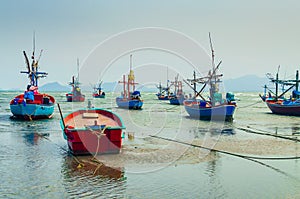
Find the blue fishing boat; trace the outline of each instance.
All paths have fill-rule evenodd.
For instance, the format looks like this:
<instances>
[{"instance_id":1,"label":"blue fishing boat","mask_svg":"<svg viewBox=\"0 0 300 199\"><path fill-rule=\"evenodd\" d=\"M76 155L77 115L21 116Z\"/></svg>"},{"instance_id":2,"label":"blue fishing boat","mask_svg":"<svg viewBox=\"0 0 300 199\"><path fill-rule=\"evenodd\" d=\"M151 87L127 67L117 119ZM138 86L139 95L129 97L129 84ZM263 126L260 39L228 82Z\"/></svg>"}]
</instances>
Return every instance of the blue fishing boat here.
<instances>
[{"instance_id":1,"label":"blue fishing boat","mask_svg":"<svg viewBox=\"0 0 300 199\"><path fill-rule=\"evenodd\" d=\"M170 88L167 83L167 87L163 87L160 82L159 86L156 87L160 90L159 91L156 95L157 96L159 100L169 100L171 96L170 92Z\"/></svg>"},{"instance_id":2,"label":"blue fishing boat","mask_svg":"<svg viewBox=\"0 0 300 199\"><path fill-rule=\"evenodd\" d=\"M283 115L300 116L300 102L299 81L300 83L299 77L299 73L297 69L296 74L296 79L286 80L279 79L279 76L277 71L276 78L272 77L268 72L267 76L271 82L275 84L275 92L274 92L265 85L264 89L265 87L264 95L259 95L262 99L267 105L270 110L275 114ZM293 90L289 97L286 98L285 95L289 90ZM283 86L282 87L282 93L279 93L278 90L279 85ZM268 95L266 94L266 90L269 90ZM284 89L285 86L290 86L286 89ZM279 72L279 67L278 70Z\"/></svg>"},{"instance_id":3,"label":"blue fishing boat","mask_svg":"<svg viewBox=\"0 0 300 199\"><path fill-rule=\"evenodd\" d=\"M53 114L54 110L54 105L55 101L54 97L48 94L44 93L38 93L38 79L45 77L49 74L47 73L38 71L39 67L39 61L42 53L42 49L37 60L35 57L35 36L34 38L34 43L33 52L31 57L32 59L32 63L30 67L29 60L24 50L23 52L26 64L27 71L21 71L21 73L28 74L29 82L27 89L24 94L20 94L14 97L10 102L10 109L13 115L13 118L23 119L25 120L42 119L51 118Z\"/></svg>"},{"instance_id":4,"label":"blue fishing boat","mask_svg":"<svg viewBox=\"0 0 300 199\"><path fill-rule=\"evenodd\" d=\"M157 87L159 90L157 94L155 95L157 96L159 100L169 100L173 95L172 93L171 95L170 89L168 77L168 67L167 70L167 86L165 87L162 86L161 81Z\"/></svg>"},{"instance_id":5,"label":"blue fishing boat","mask_svg":"<svg viewBox=\"0 0 300 199\"><path fill-rule=\"evenodd\" d=\"M235 113L236 104L232 102L223 103L218 105L214 105L210 104L210 102L202 100L196 100L188 99L190 100L185 100L184 103L185 109L190 116L190 117L195 118L202 120L217 120L230 121L233 119L234 111Z\"/></svg>"},{"instance_id":6,"label":"blue fishing boat","mask_svg":"<svg viewBox=\"0 0 300 199\"><path fill-rule=\"evenodd\" d=\"M195 78L195 71L193 79L188 79L186 83L194 90L195 94L193 99L186 100L183 102L185 109L189 115L191 117L202 120L210 120L214 121L215 120L232 121L233 117L236 107L236 102L234 98L234 93L226 93L226 97L227 98L223 99L222 95L219 91L219 84L221 81L222 74L218 74L217 71L219 67L222 62L220 61L218 65L215 67L214 60L214 51L212 45L210 34L209 35L210 43L212 54L212 70L209 71L207 76L199 78ZM204 89L209 84L209 97L210 98L206 99L201 95ZM199 92L196 89L196 83L204 84L203 85ZM191 84L195 86L193 88Z\"/></svg>"},{"instance_id":7,"label":"blue fishing boat","mask_svg":"<svg viewBox=\"0 0 300 199\"><path fill-rule=\"evenodd\" d=\"M96 98L105 98L105 93L106 92L102 91L102 86L101 88L102 82L102 80L98 85L94 86L93 90L94 88L93 97Z\"/></svg>"},{"instance_id":8,"label":"blue fishing boat","mask_svg":"<svg viewBox=\"0 0 300 199\"><path fill-rule=\"evenodd\" d=\"M118 107L128 109L141 109L143 105L143 100L141 99L141 95L140 91L136 91L135 89L135 85L136 85L134 73L132 69L132 55L130 55L130 70L127 81L126 80L125 75L123 75L123 81L120 81L118 82L123 84L123 91L121 94L121 96L116 98L116 102ZM126 89L127 86L127 91Z\"/></svg>"},{"instance_id":9,"label":"blue fishing boat","mask_svg":"<svg viewBox=\"0 0 300 199\"><path fill-rule=\"evenodd\" d=\"M178 75L177 75L174 82L172 82L172 86L173 84L175 88L174 91L174 95L171 96L169 100L170 104L175 105L183 105L183 101L187 98L184 95L182 87L182 82L178 80Z\"/></svg>"},{"instance_id":10,"label":"blue fishing boat","mask_svg":"<svg viewBox=\"0 0 300 199\"><path fill-rule=\"evenodd\" d=\"M183 96L185 95L180 95L178 96L174 96L169 99L170 104L175 105L183 105L183 101L187 99Z\"/></svg>"}]
</instances>

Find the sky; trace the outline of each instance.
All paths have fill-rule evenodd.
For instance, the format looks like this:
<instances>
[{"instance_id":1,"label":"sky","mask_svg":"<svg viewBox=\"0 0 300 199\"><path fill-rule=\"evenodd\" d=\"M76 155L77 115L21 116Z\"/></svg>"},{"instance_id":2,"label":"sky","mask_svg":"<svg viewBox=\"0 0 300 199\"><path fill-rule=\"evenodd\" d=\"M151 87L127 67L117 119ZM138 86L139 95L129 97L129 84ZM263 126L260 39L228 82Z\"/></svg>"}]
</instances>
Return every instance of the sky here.
<instances>
[{"instance_id":1,"label":"sky","mask_svg":"<svg viewBox=\"0 0 300 199\"><path fill-rule=\"evenodd\" d=\"M224 75L224 79L236 78L246 75L256 75L262 78L267 72L275 73L279 64L281 77L289 77L294 75L300 64L299 48L300 40L300 2L295 0L277 1L262 0L242 1L237 0L217 1L187 0L183 1L175 0L154 0L148 1L138 0L120 1L112 0L108 1L100 0L55 0L49 1L27 0L22 1L10 0L2 0L0 8L0 57L1 78L0 89L25 88L28 81L25 74L20 74L20 70L25 70L25 62L22 51L25 50L29 56L32 52L33 32L36 38L36 55L43 48L43 52L40 62L40 71L45 71L49 74L47 78L40 80L40 85L51 82L57 82L66 85L77 72L77 57L80 61L80 77L84 84L93 84L102 78L104 82L111 82L121 80L122 75L128 73L130 65L130 54L133 55L132 66L136 73L136 80L144 84L151 84L161 81L166 81L168 68L168 78L172 79L178 74L183 78L191 77L194 69L201 75L205 74L211 67L209 38L207 33L211 32L215 56L215 64L222 60L220 70Z\"/></svg>"}]
</instances>

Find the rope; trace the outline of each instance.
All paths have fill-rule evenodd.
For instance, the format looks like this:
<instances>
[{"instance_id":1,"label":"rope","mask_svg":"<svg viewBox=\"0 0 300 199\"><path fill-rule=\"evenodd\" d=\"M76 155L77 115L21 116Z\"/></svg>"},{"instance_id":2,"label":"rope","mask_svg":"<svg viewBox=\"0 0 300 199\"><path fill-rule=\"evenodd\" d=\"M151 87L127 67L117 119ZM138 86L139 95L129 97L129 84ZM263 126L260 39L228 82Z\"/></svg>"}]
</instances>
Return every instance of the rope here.
<instances>
[{"instance_id":1,"label":"rope","mask_svg":"<svg viewBox=\"0 0 300 199\"><path fill-rule=\"evenodd\" d=\"M47 140L51 143L57 146L61 149L69 154L71 154L74 159L78 164L77 168L82 168L80 167L84 166L84 164L78 160L78 158L71 153L69 153L69 151L57 144L53 142L47 137L46 136L47 134L44 135L42 134L37 133L39 137L43 138Z\"/></svg>"},{"instance_id":2,"label":"rope","mask_svg":"<svg viewBox=\"0 0 300 199\"><path fill-rule=\"evenodd\" d=\"M32 121L32 116L35 113L38 107L37 106L35 106L35 108L31 114L26 113L26 115L29 118L30 121ZM26 106L27 106L27 103ZM36 104L35 105L36 105Z\"/></svg>"},{"instance_id":3,"label":"rope","mask_svg":"<svg viewBox=\"0 0 300 199\"><path fill-rule=\"evenodd\" d=\"M300 139L296 138L288 137L280 135L278 135L270 133L264 133L252 130L248 128L238 127L236 128L245 132L254 134L263 135L270 136L283 139L289 140L293 141L300 142Z\"/></svg>"},{"instance_id":4,"label":"rope","mask_svg":"<svg viewBox=\"0 0 300 199\"><path fill-rule=\"evenodd\" d=\"M96 157L98 153L100 140L102 136L106 136L106 134L104 134L104 131L110 126L106 126L100 131L102 132L95 131L91 128L90 127L85 125L86 128L90 131L97 136L98 142L97 140L97 145L96 152L90 160L95 162L99 163L99 167L98 165L93 174L94 176L95 174L99 168L104 164L97 160Z\"/></svg>"},{"instance_id":5,"label":"rope","mask_svg":"<svg viewBox=\"0 0 300 199\"><path fill-rule=\"evenodd\" d=\"M161 139L168 141L173 142L174 142L190 146L198 148L200 148L214 152L217 152L229 155L251 160L252 159L269 160L285 160L296 159L300 159L300 156L288 157L262 157L250 156L234 153L226 151L210 148L199 145L192 144L178 140L176 140L168 138L161 137L159 136L151 135L149 136L154 138Z\"/></svg>"},{"instance_id":6,"label":"rope","mask_svg":"<svg viewBox=\"0 0 300 199\"><path fill-rule=\"evenodd\" d=\"M240 107L238 105L238 108L245 108L258 104L262 102L262 100L260 100L256 102L251 104Z\"/></svg>"}]
</instances>

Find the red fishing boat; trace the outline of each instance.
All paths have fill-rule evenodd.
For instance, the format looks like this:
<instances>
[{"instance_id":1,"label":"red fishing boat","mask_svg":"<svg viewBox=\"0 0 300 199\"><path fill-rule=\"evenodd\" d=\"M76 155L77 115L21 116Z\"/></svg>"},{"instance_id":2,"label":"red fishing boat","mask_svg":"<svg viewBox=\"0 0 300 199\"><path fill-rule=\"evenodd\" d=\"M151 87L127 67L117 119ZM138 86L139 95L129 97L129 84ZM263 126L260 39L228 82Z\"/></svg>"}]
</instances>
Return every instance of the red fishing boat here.
<instances>
[{"instance_id":1,"label":"red fishing boat","mask_svg":"<svg viewBox=\"0 0 300 199\"><path fill-rule=\"evenodd\" d=\"M75 111L63 117L60 123L63 130L63 137L67 140L68 146L71 152L76 155L99 154L115 153L119 153L121 149L123 133L122 132L125 127L123 123L121 118L116 114L110 111L104 109L98 108L93 108L92 109L90 105L88 108ZM60 114L61 112L60 108L59 106Z\"/></svg>"},{"instance_id":2,"label":"red fishing boat","mask_svg":"<svg viewBox=\"0 0 300 199\"><path fill-rule=\"evenodd\" d=\"M185 96L184 95L182 87L182 82L178 80L178 75L177 75L174 82L172 82L172 86L173 84L175 88L174 91L174 95L171 95L169 99L170 104L177 105L182 105L184 100L185 100L188 98Z\"/></svg>"},{"instance_id":3,"label":"red fishing boat","mask_svg":"<svg viewBox=\"0 0 300 199\"><path fill-rule=\"evenodd\" d=\"M72 86L72 91L66 94L67 102L84 102L85 100L85 95L82 94L79 85L80 85L79 78L79 61L77 58L77 66L78 74L76 78L74 77L76 76L72 76L72 81L68 84Z\"/></svg>"},{"instance_id":4,"label":"red fishing boat","mask_svg":"<svg viewBox=\"0 0 300 199\"><path fill-rule=\"evenodd\" d=\"M95 98L105 98L105 93L102 89L101 84L102 86L102 80L99 84L94 86L93 89L94 89L93 96Z\"/></svg>"}]
</instances>

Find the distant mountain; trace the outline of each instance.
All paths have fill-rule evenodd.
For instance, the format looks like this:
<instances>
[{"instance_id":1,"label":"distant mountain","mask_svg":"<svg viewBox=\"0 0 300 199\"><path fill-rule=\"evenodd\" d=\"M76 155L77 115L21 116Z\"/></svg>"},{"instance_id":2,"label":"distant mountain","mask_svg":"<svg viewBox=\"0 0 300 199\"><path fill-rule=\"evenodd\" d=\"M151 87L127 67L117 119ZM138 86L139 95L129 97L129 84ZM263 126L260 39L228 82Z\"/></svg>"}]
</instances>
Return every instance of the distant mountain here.
<instances>
[{"instance_id":1,"label":"distant mountain","mask_svg":"<svg viewBox=\"0 0 300 199\"><path fill-rule=\"evenodd\" d=\"M118 83L116 82L104 82L102 86L104 91L108 92L112 92L112 91L116 90L117 86L118 88Z\"/></svg>"},{"instance_id":2,"label":"distant mountain","mask_svg":"<svg viewBox=\"0 0 300 199\"><path fill-rule=\"evenodd\" d=\"M255 75L248 75L237 78L224 80L224 84L226 91L234 91L245 92L258 91L262 91L263 89L262 87L266 84L268 83L268 79L263 77L259 77Z\"/></svg>"},{"instance_id":3,"label":"distant mountain","mask_svg":"<svg viewBox=\"0 0 300 199\"><path fill-rule=\"evenodd\" d=\"M70 87L68 86L61 85L61 84L57 82L53 82L51 83L47 83L42 86L39 87L39 91L69 91L70 89Z\"/></svg>"},{"instance_id":4,"label":"distant mountain","mask_svg":"<svg viewBox=\"0 0 300 199\"><path fill-rule=\"evenodd\" d=\"M111 92L115 90L118 85L118 83L116 82L106 82L102 84L102 90L105 92ZM80 90L87 92L92 92L93 90L94 85L83 85L79 87L82 89Z\"/></svg>"},{"instance_id":5,"label":"distant mountain","mask_svg":"<svg viewBox=\"0 0 300 199\"><path fill-rule=\"evenodd\" d=\"M262 86L268 83L268 79L263 77L259 77L255 75L245 75L247 76L242 76L242 77L224 80L224 84L226 91L237 91L242 92L261 91L263 90ZM59 84L61 83L55 82L51 82L53 83L47 83L40 87L39 88L40 91L70 91L71 87L66 85L66 86ZM106 82L102 84L102 87L103 91L108 92L121 92L123 88L121 84L119 84L116 82ZM144 92L157 92L157 88L156 87L152 87L142 86L137 85L137 89ZM88 92L92 92L94 90L93 89L91 85L89 86L83 86L80 88L84 91Z\"/></svg>"}]
</instances>

